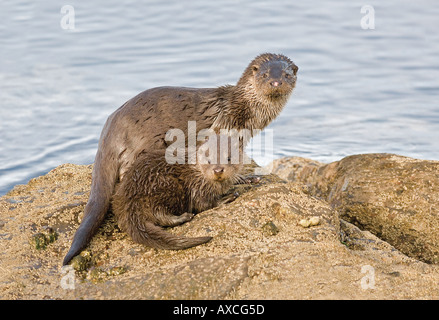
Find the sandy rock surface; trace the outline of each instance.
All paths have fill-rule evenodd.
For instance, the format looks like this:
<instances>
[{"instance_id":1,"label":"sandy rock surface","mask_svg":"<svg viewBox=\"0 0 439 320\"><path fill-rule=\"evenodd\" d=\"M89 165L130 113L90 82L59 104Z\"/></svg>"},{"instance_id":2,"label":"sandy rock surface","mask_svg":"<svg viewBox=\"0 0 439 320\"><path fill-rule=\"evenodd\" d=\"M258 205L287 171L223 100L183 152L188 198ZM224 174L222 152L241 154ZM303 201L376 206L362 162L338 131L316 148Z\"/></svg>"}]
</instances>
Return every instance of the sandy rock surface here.
<instances>
[{"instance_id":1,"label":"sandy rock surface","mask_svg":"<svg viewBox=\"0 0 439 320\"><path fill-rule=\"evenodd\" d=\"M381 239L386 241L408 256L430 263L439 263L439 195L439 161L419 160L392 154L367 154L347 157L341 160L327 165L300 158L286 158L279 160L275 164L275 173L284 178L307 186L308 193L325 201L340 214L340 218L355 224L363 230L368 230Z\"/></svg>"},{"instance_id":2,"label":"sandy rock surface","mask_svg":"<svg viewBox=\"0 0 439 320\"><path fill-rule=\"evenodd\" d=\"M0 198L0 299L344 299L438 299L439 267L416 255L403 254L403 250L376 236L372 227L367 227L368 220L384 225L386 213L377 213L360 225L361 229L346 220L354 221L344 210L344 193L352 194L358 181L353 178L356 164L367 171L367 162L354 164L347 185L342 175L350 170L340 169L340 164L325 165L304 158L299 163L292 157L274 165L274 171L286 180L271 176L263 178L258 184L239 186L234 190L241 194L235 201L201 213L190 222L168 231L188 236L214 236L213 240L205 245L181 251L156 250L135 243L117 227L114 217L110 214L90 244L74 262L74 267L61 268L63 256L67 253L74 233L80 222L89 195L91 180L91 166L61 165L44 176L33 179L26 185L17 186L6 195ZM408 171L415 170L402 165L417 162L413 159L400 162L401 168L392 181L387 180L384 191L391 193L393 183L395 198L410 189L425 192L424 202L435 199L428 186L437 186L430 176L430 184L421 190L422 178L416 188L409 185L404 190L406 179L397 180L397 176L411 177ZM432 214L423 229L425 233L435 226L436 215ZM406 225L413 222L409 219L417 214L402 214L398 221L406 219ZM385 156L371 162L390 161L396 156ZM416 173L423 172L425 166L420 164ZM322 174L324 183L315 183Z\"/></svg>"}]
</instances>

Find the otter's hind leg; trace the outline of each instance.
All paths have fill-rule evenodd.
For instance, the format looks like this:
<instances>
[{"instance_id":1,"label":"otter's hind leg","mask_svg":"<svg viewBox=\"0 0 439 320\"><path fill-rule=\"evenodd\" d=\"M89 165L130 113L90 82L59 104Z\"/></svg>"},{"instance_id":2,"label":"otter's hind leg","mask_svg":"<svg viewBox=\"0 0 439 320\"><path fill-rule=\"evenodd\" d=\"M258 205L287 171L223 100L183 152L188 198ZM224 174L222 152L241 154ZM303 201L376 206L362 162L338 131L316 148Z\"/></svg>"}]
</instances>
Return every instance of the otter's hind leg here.
<instances>
[{"instance_id":1,"label":"otter's hind leg","mask_svg":"<svg viewBox=\"0 0 439 320\"><path fill-rule=\"evenodd\" d=\"M157 224L163 227L172 227L180 225L193 219L194 215L194 214L186 212L180 215L163 214L159 214L155 213L154 216L156 219L156 224Z\"/></svg>"},{"instance_id":2,"label":"otter's hind leg","mask_svg":"<svg viewBox=\"0 0 439 320\"><path fill-rule=\"evenodd\" d=\"M142 214L137 214L133 213L129 222L127 220L126 231L134 241L155 248L177 250L185 249L205 243L211 240L213 237L199 237L189 238L172 234L167 232L157 225L158 221L156 220L153 222L148 219ZM178 225L191 219L194 215L187 213L185 213L179 216L174 216L168 215L166 220L160 220L160 222L170 226Z\"/></svg>"}]
</instances>

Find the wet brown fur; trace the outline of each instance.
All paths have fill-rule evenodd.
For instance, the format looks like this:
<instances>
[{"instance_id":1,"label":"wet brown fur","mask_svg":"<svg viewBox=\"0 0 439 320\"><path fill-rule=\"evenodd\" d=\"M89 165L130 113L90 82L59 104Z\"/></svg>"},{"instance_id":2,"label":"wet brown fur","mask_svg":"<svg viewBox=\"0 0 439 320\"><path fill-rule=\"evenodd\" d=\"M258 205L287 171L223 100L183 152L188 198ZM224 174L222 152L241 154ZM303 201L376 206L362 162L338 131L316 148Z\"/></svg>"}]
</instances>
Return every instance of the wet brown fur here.
<instances>
[{"instance_id":1,"label":"wet brown fur","mask_svg":"<svg viewBox=\"0 0 439 320\"><path fill-rule=\"evenodd\" d=\"M263 129L281 112L296 83L297 66L284 55L266 53L255 58L248 66L235 86L230 85L214 88L159 87L147 90L129 100L109 117L102 131L93 169L91 191L81 224L76 232L70 249L63 261L65 265L87 245L99 227L109 208L111 198L119 181L123 182L125 173L141 153L146 153L159 149L163 150L168 146L164 138L167 131L172 128L181 129L187 137L187 123L192 120L196 121L197 130L211 128L216 130L223 129ZM277 86L272 86L273 81L282 82Z\"/></svg>"},{"instance_id":2,"label":"wet brown fur","mask_svg":"<svg viewBox=\"0 0 439 320\"><path fill-rule=\"evenodd\" d=\"M164 231L161 227L172 227L191 220L195 214L216 207L219 200L230 188L233 184L242 181L239 172L242 168L242 160L235 164L199 164L168 164L163 152L142 153L128 170L123 181L116 186L116 190L112 200L112 209L118 221L119 227L125 232L129 234L134 241L152 247L162 249L184 249L205 243L212 237L187 238Z\"/></svg>"}]
</instances>

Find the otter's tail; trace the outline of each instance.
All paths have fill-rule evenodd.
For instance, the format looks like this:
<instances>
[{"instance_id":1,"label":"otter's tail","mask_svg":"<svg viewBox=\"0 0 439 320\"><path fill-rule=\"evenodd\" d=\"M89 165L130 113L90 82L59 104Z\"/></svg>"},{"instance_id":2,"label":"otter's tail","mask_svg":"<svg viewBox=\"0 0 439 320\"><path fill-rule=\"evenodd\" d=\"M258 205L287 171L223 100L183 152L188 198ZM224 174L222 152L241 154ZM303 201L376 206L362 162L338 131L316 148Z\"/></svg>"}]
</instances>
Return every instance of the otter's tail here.
<instances>
[{"instance_id":1,"label":"otter's tail","mask_svg":"<svg viewBox=\"0 0 439 320\"><path fill-rule=\"evenodd\" d=\"M116 175L117 171L115 167L114 168L103 162L105 159L99 150L98 150L92 175L92 183L90 196L84 211L84 215L80 225L75 234L70 248L63 261L63 265L68 264L71 259L82 251L87 245L98 229L105 217L110 205L111 196L114 190L114 186L116 182Z\"/></svg>"},{"instance_id":2,"label":"otter's tail","mask_svg":"<svg viewBox=\"0 0 439 320\"><path fill-rule=\"evenodd\" d=\"M144 221L141 223L139 223L135 226L130 226L127 231L134 241L154 248L172 250L178 250L185 249L203 244L211 240L213 237L199 237L189 238L175 235L167 232L160 227L148 221Z\"/></svg>"}]
</instances>

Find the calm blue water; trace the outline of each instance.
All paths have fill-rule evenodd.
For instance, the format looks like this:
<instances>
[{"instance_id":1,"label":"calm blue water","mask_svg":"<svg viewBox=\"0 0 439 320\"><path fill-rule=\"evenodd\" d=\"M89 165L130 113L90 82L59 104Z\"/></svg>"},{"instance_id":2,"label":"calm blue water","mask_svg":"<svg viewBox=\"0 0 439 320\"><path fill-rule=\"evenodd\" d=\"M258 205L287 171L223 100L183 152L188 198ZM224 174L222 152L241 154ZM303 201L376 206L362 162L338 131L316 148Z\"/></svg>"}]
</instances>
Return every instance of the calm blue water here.
<instances>
[{"instance_id":1,"label":"calm blue water","mask_svg":"<svg viewBox=\"0 0 439 320\"><path fill-rule=\"evenodd\" d=\"M17 1L7 0L0 3L0 195L4 194L16 184L23 183L64 163L88 164L93 162L101 129L108 115L131 97L148 88L164 85L208 87L235 83L251 59L263 52L281 52L292 58L300 68L297 87L285 110L270 127L274 133L274 154L276 158L284 156L302 156L325 162L338 160L347 155L374 152L390 152L423 159L439 159L439 3L435 0L415 1L390 0L384 1L283 1L113 1ZM361 29L361 6L368 4L375 8L375 30ZM61 6L69 4L75 9L75 28L67 31L61 27Z\"/></svg>"}]
</instances>

